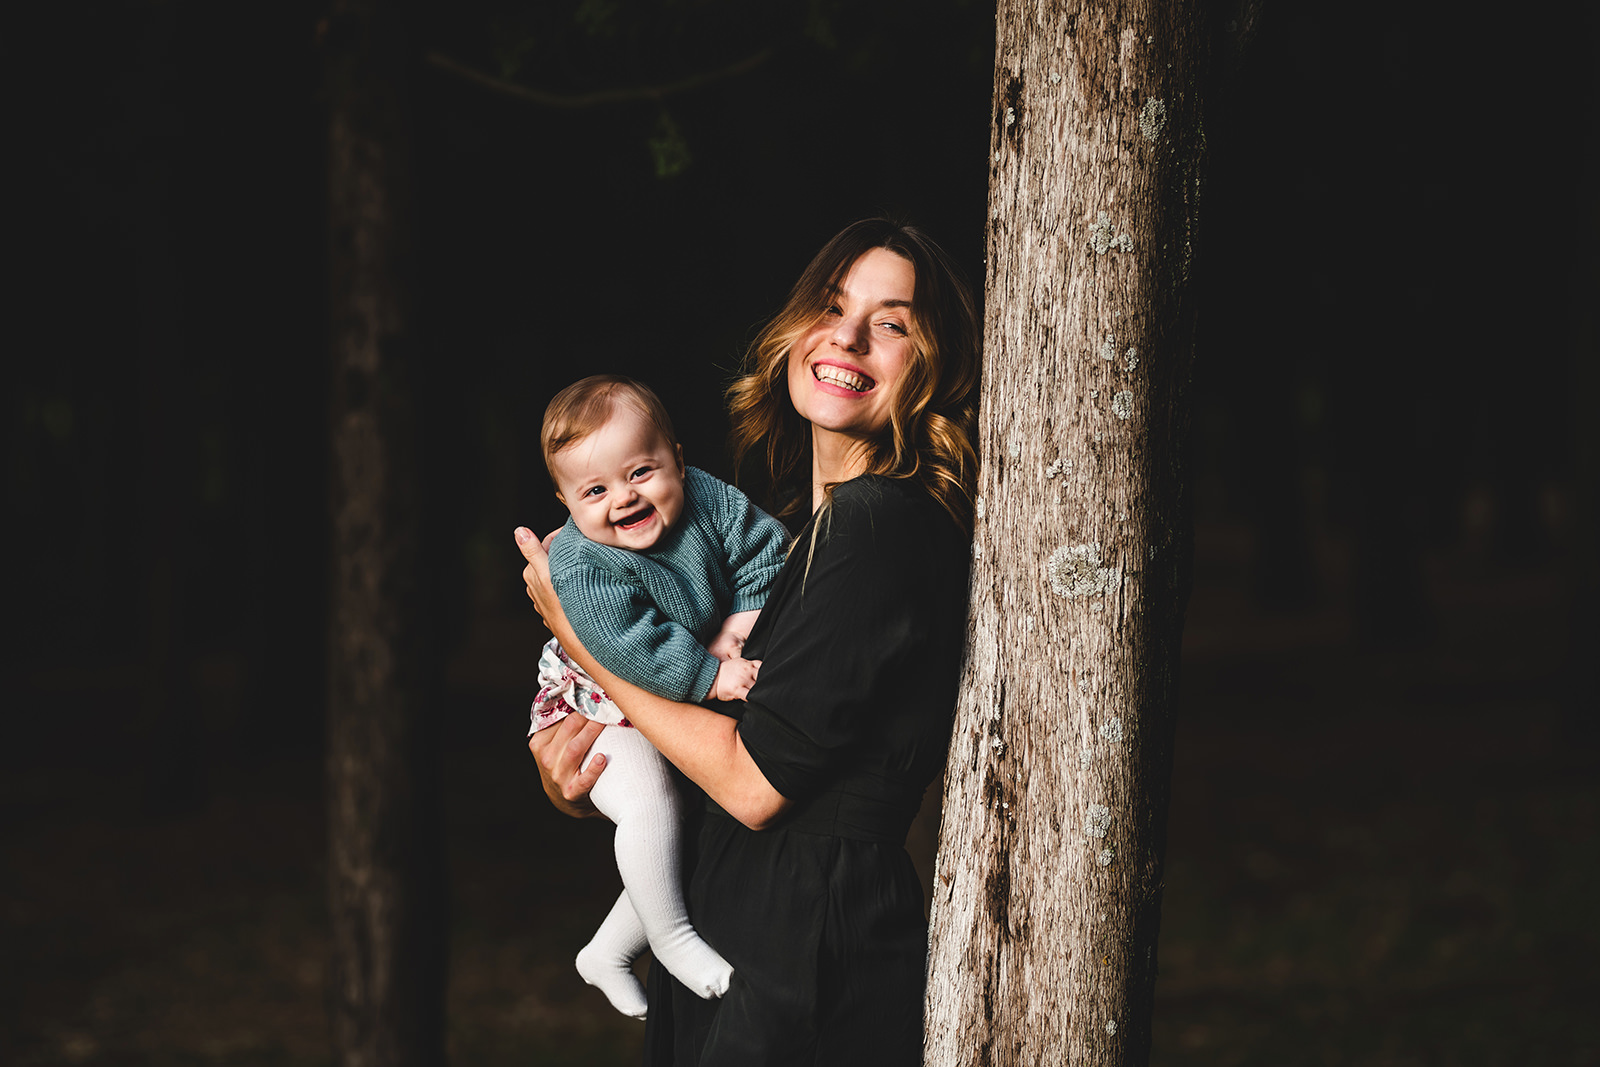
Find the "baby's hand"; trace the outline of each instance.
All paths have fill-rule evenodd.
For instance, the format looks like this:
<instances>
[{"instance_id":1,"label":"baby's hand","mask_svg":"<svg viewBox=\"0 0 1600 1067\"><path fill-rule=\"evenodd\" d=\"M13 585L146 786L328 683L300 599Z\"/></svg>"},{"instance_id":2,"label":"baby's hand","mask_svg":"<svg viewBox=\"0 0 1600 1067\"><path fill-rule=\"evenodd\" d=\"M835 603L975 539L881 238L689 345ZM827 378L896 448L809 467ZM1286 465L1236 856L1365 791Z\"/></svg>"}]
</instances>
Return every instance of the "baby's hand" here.
<instances>
[{"instance_id":1,"label":"baby's hand","mask_svg":"<svg viewBox=\"0 0 1600 1067\"><path fill-rule=\"evenodd\" d=\"M707 645L707 650L712 656L725 663L730 660L739 659L746 638L738 632L725 629L718 633L714 639Z\"/></svg>"},{"instance_id":2,"label":"baby's hand","mask_svg":"<svg viewBox=\"0 0 1600 1067\"><path fill-rule=\"evenodd\" d=\"M743 647L760 611L751 610L732 614L726 617L720 630L713 640L707 646L708 652L716 658L725 661L741 657Z\"/></svg>"},{"instance_id":3,"label":"baby's hand","mask_svg":"<svg viewBox=\"0 0 1600 1067\"><path fill-rule=\"evenodd\" d=\"M757 678L761 662L735 657L723 660L720 664L708 696L723 701L744 700Z\"/></svg>"}]
</instances>

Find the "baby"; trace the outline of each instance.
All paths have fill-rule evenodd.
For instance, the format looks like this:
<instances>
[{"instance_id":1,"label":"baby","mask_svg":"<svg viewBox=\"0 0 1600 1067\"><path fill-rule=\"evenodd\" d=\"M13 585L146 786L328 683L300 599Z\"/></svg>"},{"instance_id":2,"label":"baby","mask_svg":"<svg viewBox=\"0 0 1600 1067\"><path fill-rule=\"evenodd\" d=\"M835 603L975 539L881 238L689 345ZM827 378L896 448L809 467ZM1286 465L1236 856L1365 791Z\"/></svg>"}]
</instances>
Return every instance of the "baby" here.
<instances>
[{"instance_id":1,"label":"baby","mask_svg":"<svg viewBox=\"0 0 1600 1067\"><path fill-rule=\"evenodd\" d=\"M759 510L739 491L695 468L686 468L665 407L648 387L622 376L598 375L573 384L554 397L546 411L540 440L546 466L570 517L550 547L551 580L579 641L606 669L663 697L680 701L743 700L760 667L738 655L783 560L788 533L779 522ZM689 924L679 874L679 795L666 762L552 638L540 655L540 691L533 704L531 734L576 711L606 725L584 762L603 752L608 762L589 799L616 824L615 852L625 891L575 963L582 978L603 991L617 1010L642 1019L646 1012L646 994L630 968L648 943L658 961L689 989L708 999L726 993L732 968Z\"/></svg>"}]
</instances>

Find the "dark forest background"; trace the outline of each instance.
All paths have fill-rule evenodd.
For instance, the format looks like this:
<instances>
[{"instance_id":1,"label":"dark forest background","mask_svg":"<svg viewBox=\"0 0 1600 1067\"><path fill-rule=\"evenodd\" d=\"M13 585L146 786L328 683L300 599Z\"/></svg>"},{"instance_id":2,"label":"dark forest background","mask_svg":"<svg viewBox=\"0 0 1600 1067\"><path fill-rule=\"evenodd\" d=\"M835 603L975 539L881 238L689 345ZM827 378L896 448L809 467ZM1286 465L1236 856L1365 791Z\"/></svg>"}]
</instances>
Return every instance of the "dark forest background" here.
<instances>
[{"instance_id":1,"label":"dark forest background","mask_svg":"<svg viewBox=\"0 0 1600 1067\"><path fill-rule=\"evenodd\" d=\"M1484 19L1445 3L1268 3L1218 14L1194 403L1196 586L1186 638L1155 1059L1157 1063L1597 1063L1595 701L1588 688L1595 608L1597 202L1595 12L1546 2ZM9 743L0 748L0 1061L21 1064L327 1064L321 792L328 526L327 163L322 49L338 29L318 3L127 2L41 7L17 17L3 47L13 76L12 329L5 363L4 686ZM651 381L674 413L689 461L727 477L720 392L743 348L818 246L848 220L888 211L926 226L982 284L994 12L978 0L469 2L418 5L414 66L416 371L426 570L437 648L452 912L451 1047L455 1063L631 1063L639 1035L570 973L570 961L617 891L604 830L553 815L520 740L541 627L523 596L512 529L561 519L537 453L538 420L552 392L583 374L614 368Z\"/></svg>"}]
</instances>

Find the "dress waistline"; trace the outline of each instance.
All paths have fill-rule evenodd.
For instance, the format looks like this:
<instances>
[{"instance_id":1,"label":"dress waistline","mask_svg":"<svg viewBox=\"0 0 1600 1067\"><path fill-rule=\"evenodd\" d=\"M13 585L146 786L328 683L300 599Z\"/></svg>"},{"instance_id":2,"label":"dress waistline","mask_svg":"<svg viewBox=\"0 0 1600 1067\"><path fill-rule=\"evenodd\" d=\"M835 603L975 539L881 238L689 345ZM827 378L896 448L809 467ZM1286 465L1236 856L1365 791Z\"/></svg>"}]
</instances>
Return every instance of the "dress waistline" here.
<instances>
[{"instance_id":1,"label":"dress waistline","mask_svg":"<svg viewBox=\"0 0 1600 1067\"><path fill-rule=\"evenodd\" d=\"M898 795L886 797L874 796L848 790L846 786L869 784L865 782L847 782L811 798L793 809L770 829L811 834L902 846L920 805L920 795L907 796L902 789ZM705 803L707 812L733 817L707 796ZM870 784L881 786L889 784L880 779L874 779Z\"/></svg>"}]
</instances>

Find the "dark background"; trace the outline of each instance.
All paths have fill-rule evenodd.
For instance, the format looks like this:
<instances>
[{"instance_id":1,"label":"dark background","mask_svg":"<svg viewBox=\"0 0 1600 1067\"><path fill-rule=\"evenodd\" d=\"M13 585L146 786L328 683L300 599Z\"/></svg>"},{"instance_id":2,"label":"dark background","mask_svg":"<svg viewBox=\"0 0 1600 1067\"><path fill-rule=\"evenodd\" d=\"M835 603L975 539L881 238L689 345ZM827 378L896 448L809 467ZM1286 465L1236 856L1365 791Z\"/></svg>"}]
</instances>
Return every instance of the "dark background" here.
<instances>
[{"instance_id":1,"label":"dark background","mask_svg":"<svg viewBox=\"0 0 1600 1067\"><path fill-rule=\"evenodd\" d=\"M1486 21L1447 5L1318 2L1218 20L1195 385L1196 585L1186 637L1155 1050L1156 1063L1596 1063L1594 701L1586 689L1595 587L1596 15L1576 5L1539 4ZM14 78L11 356L6 362L4 745L0 917L0 1059L19 1064L329 1063L321 990L326 945L320 808L327 554L326 160L319 5L124 2L30 12L3 46ZM560 520L537 453L538 419L556 388L601 368L640 374L664 394L692 463L727 475L719 392L742 349L820 243L850 219L887 211L919 221L982 281L993 18L980 2L423 4L412 84L418 208L416 261L428 572L441 648L452 911L451 1046L456 1063L631 1063L639 1034L572 975L569 962L617 891L603 828L554 816L520 742L540 625L523 598L511 528ZM751 69L658 100L551 108L482 87L426 61L427 52L556 94L669 83L761 56Z\"/></svg>"}]
</instances>

